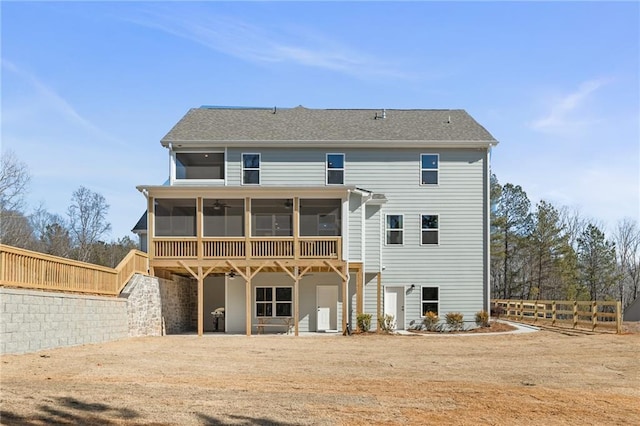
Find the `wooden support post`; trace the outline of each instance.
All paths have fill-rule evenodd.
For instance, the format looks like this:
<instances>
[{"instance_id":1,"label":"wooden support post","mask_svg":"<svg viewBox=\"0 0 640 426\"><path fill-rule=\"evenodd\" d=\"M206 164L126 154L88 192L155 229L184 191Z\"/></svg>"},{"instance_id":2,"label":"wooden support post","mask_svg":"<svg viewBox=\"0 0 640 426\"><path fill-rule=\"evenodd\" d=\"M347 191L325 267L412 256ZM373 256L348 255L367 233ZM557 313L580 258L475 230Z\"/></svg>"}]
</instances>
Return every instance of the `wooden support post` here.
<instances>
[{"instance_id":1,"label":"wooden support post","mask_svg":"<svg viewBox=\"0 0 640 426\"><path fill-rule=\"evenodd\" d=\"M556 301L552 301L552 325L555 326L557 318Z\"/></svg>"},{"instance_id":2,"label":"wooden support post","mask_svg":"<svg viewBox=\"0 0 640 426\"><path fill-rule=\"evenodd\" d=\"M204 314L203 303L204 296L203 295L203 283L204 279L203 274L203 270L201 266L198 267L197 290L197 294L198 316L198 336L202 337L203 333L203 318Z\"/></svg>"},{"instance_id":3,"label":"wooden support post","mask_svg":"<svg viewBox=\"0 0 640 426\"><path fill-rule=\"evenodd\" d=\"M342 281L342 300L343 298L342 307L342 328L345 333L347 328L348 314L348 284L347 277L343 274Z\"/></svg>"},{"instance_id":4,"label":"wooden support post","mask_svg":"<svg viewBox=\"0 0 640 426\"><path fill-rule=\"evenodd\" d=\"M294 292L294 332L295 336L299 336L299 280L300 282L299 268L297 265L294 270L295 271Z\"/></svg>"},{"instance_id":5,"label":"wooden support post","mask_svg":"<svg viewBox=\"0 0 640 426\"><path fill-rule=\"evenodd\" d=\"M381 272L377 272L377 309L376 328L376 332L380 334L381 328L380 322L382 314L381 303Z\"/></svg>"},{"instance_id":6,"label":"wooden support post","mask_svg":"<svg viewBox=\"0 0 640 426\"><path fill-rule=\"evenodd\" d=\"M246 299L245 297L246 305L246 335L251 337L252 323L252 318L251 311L252 306L251 299L252 301L251 294L251 274L250 267L246 267L246 284L245 289L246 295L245 293Z\"/></svg>"},{"instance_id":7,"label":"wooden support post","mask_svg":"<svg viewBox=\"0 0 640 426\"><path fill-rule=\"evenodd\" d=\"M591 311L592 315L592 331L595 331L597 324L597 314L598 310L597 305L597 301L592 301L592 307Z\"/></svg>"},{"instance_id":8,"label":"wooden support post","mask_svg":"<svg viewBox=\"0 0 640 426\"><path fill-rule=\"evenodd\" d=\"M197 245L196 249L197 255L198 260L202 260L204 255L203 238L203 197L197 197L196 202L196 229Z\"/></svg>"},{"instance_id":9,"label":"wooden support post","mask_svg":"<svg viewBox=\"0 0 640 426\"><path fill-rule=\"evenodd\" d=\"M616 301L616 332L617 334L621 334L623 330L622 329L622 305L620 301Z\"/></svg>"},{"instance_id":10,"label":"wooden support post","mask_svg":"<svg viewBox=\"0 0 640 426\"><path fill-rule=\"evenodd\" d=\"M155 257L155 246L154 237L155 229L154 231L155 219L154 202L154 198L148 195L147 216L147 248L149 263L149 273L151 276L155 276L155 272L152 263Z\"/></svg>"},{"instance_id":11,"label":"wooden support post","mask_svg":"<svg viewBox=\"0 0 640 426\"><path fill-rule=\"evenodd\" d=\"M578 322L578 305L577 301L574 301L573 310L573 327L574 329L577 328Z\"/></svg>"},{"instance_id":12,"label":"wooden support post","mask_svg":"<svg viewBox=\"0 0 640 426\"><path fill-rule=\"evenodd\" d=\"M294 259L300 259L300 242L299 244L300 227L299 197L294 197L293 200L293 230L292 228L293 234L293 239L294 248L293 246Z\"/></svg>"}]
</instances>

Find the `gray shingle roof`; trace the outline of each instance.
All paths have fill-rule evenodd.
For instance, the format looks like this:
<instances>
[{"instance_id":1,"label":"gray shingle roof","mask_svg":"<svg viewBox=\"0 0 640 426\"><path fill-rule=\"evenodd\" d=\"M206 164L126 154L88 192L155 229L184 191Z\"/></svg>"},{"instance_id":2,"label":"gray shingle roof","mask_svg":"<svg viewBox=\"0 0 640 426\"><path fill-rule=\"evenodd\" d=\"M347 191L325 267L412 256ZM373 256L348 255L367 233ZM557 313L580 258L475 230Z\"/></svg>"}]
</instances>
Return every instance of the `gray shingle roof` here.
<instances>
[{"instance_id":1,"label":"gray shingle roof","mask_svg":"<svg viewBox=\"0 0 640 426\"><path fill-rule=\"evenodd\" d=\"M496 139L464 110L411 110L389 109L385 110L385 118L381 118L384 110L376 109L310 109L300 106L295 108L283 109L257 108L204 107L191 109L169 132L161 141L166 147L169 143L211 141L229 142L234 141L361 141L475 141L496 144Z\"/></svg>"}]
</instances>

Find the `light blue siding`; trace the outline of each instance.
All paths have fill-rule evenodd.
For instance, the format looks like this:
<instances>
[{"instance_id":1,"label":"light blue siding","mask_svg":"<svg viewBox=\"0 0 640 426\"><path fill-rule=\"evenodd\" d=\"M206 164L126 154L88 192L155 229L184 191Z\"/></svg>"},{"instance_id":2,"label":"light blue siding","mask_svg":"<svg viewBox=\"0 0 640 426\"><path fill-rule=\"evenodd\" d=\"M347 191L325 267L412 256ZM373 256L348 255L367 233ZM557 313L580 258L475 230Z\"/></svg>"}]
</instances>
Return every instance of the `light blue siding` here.
<instances>
[{"instance_id":1,"label":"light blue siding","mask_svg":"<svg viewBox=\"0 0 640 426\"><path fill-rule=\"evenodd\" d=\"M330 152L345 152L345 185L351 185L385 195L388 202L380 206L365 205L363 224L362 209L355 194L350 195L347 221L349 230L349 248L347 252L350 260L363 260L367 278L374 277L365 283L365 311L375 316L376 284L374 273L385 267L382 276L383 286L438 286L440 290L440 316L455 310L463 313L466 320L473 321L474 314L485 307L486 246L484 242L485 218L486 149L347 149L340 151L331 148ZM240 153L245 152L261 152L261 184L267 186L324 186L326 150L315 148L278 149L274 148L261 149L257 146L239 149L234 148L227 151L227 185L241 185ZM404 215L404 243L401 247L384 245L384 216L389 213ZM439 184L432 186L420 185L420 153L439 153ZM421 214L437 214L439 218L439 245L421 245ZM416 290L406 294L405 327L420 319L420 293ZM362 253L362 230L364 226L365 252Z\"/></svg>"}]
</instances>

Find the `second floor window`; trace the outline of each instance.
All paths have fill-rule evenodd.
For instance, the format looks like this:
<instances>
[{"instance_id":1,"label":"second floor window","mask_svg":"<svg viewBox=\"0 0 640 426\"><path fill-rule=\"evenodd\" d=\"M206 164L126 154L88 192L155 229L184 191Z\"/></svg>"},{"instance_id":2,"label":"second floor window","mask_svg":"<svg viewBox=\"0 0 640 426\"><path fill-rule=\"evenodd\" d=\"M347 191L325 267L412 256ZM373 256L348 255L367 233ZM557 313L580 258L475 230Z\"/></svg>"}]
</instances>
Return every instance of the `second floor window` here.
<instances>
[{"instance_id":1,"label":"second floor window","mask_svg":"<svg viewBox=\"0 0 640 426\"><path fill-rule=\"evenodd\" d=\"M439 244L439 219L438 215L421 215L421 245L435 245Z\"/></svg>"},{"instance_id":2,"label":"second floor window","mask_svg":"<svg viewBox=\"0 0 640 426\"><path fill-rule=\"evenodd\" d=\"M219 180L224 179L224 153L218 152L205 152L191 153L179 152L175 154L175 179L180 180Z\"/></svg>"},{"instance_id":3,"label":"second floor window","mask_svg":"<svg viewBox=\"0 0 640 426\"><path fill-rule=\"evenodd\" d=\"M326 159L326 181L327 185L344 185L344 178L345 154L327 154Z\"/></svg>"},{"instance_id":4,"label":"second floor window","mask_svg":"<svg viewBox=\"0 0 640 426\"><path fill-rule=\"evenodd\" d=\"M437 185L439 180L438 178L439 168L439 154L421 154L421 185Z\"/></svg>"},{"instance_id":5,"label":"second floor window","mask_svg":"<svg viewBox=\"0 0 640 426\"><path fill-rule=\"evenodd\" d=\"M396 215L390 214L386 216L386 230L385 234L386 234L385 240L387 245L403 245L403 215Z\"/></svg>"},{"instance_id":6,"label":"second floor window","mask_svg":"<svg viewBox=\"0 0 640 426\"><path fill-rule=\"evenodd\" d=\"M261 159L260 154L250 153L242 154L242 181L243 185L256 185L260 184L260 169Z\"/></svg>"}]
</instances>

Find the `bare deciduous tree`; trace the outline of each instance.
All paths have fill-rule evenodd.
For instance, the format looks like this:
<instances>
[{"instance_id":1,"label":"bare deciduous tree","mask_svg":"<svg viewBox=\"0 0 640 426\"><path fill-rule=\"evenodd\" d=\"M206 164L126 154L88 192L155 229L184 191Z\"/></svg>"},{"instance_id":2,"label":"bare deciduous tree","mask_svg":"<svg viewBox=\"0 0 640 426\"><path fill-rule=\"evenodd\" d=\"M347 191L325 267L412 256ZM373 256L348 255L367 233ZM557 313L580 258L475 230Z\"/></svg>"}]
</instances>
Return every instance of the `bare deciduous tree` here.
<instances>
[{"instance_id":1,"label":"bare deciduous tree","mask_svg":"<svg viewBox=\"0 0 640 426\"><path fill-rule=\"evenodd\" d=\"M0 163L0 211L15 211L22 212L24 207L25 197L31 178L26 164L20 161L12 151L7 150L2 152Z\"/></svg>"},{"instance_id":2,"label":"bare deciduous tree","mask_svg":"<svg viewBox=\"0 0 640 426\"><path fill-rule=\"evenodd\" d=\"M68 207L69 229L71 236L75 243L77 252L74 257L82 261L86 261L92 257L92 245L97 242L110 231L111 225L106 220L109 207L104 197L82 186L72 194L72 204Z\"/></svg>"},{"instance_id":3,"label":"bare deciduous tree","mask_svg":"<svg viewBox=\"0 0 640 426\"><path fill-rule=\"evenodd\" d=\"M616 244L618 263L621 275L618 286L618 296L624 308L627 306L638 297L638 288L640 284L640 229L636 221L629 218L626 218L619 221L614 236L614 240Z\"/></svg>"}]
</instances>

